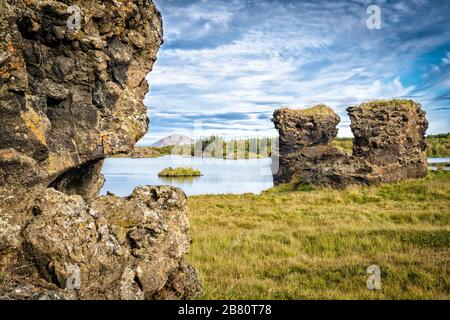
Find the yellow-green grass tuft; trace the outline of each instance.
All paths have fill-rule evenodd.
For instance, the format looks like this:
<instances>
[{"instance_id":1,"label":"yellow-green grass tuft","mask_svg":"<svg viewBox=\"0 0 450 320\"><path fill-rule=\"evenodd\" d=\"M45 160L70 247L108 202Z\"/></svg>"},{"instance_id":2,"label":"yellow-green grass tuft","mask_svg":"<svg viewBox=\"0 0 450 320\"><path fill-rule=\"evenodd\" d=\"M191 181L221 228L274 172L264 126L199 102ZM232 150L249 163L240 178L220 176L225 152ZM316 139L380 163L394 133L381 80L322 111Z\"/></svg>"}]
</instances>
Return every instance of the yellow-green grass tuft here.
<instances>
[{"instance_id":1,"label":"yellow-green grass tuft","mask_svg":"<svg viewBox=\"0 0 450 320\"><path fill-rule=\"evenodd\" d=\"M394 99L390 100L375 100L365 103L361 104L360 107L365 110L367 110L375 108L381 108L385 109L393 107L401 107L410 109L415 108L416 108L417 104L412 100L408 99Z\"/></svg>"},{"instance_id":2,"label":"yellow-green grass tuft","mask_svg":"<svg viewBox=\"0 0 450 320\"><path fill-rule=\"evenodd\" d=\"M332 109L327 106L323 104L322 104L308 108L302 109L284 109L289 112L293 112L293 113L306 116L313 115L331 115L329 116L335 115L335 113Z\"/></svg>"}]
</instances>

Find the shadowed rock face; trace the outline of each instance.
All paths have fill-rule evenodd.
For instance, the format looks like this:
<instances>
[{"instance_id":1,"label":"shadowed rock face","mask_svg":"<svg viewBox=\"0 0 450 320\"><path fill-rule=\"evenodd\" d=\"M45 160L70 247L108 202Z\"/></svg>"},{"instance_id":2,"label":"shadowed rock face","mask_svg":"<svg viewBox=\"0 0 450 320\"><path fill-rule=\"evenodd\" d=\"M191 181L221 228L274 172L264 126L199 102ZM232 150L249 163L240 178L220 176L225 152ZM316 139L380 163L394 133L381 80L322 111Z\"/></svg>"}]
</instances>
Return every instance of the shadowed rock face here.
<instances>
[{"instance_id":1,"label":"shadowed rock face","mask_svg":"<svg viewBox=\"0 0 450 320\"><path fill-rule=\"evenodd\" d=\"M78 5L81 10L81 30L71 30L67 24L69 17L67 1L0 0L0 169L0 273L9 275L8 286L0 285L0 299L134 299L191 298L202 292L195 270L184 262L183 258L189 248L186 197L181 190L169 187L138 187L129 198L97 196L104 180L100 174L104 157L129 150L147 131L148 121L143 99L148 89L145 77L151 70L162 41L162 24L160 15L151 0L98 1L94 0L71 1L69 5Z\"/></svg>"},{"instance_id":2,"label":"shadowed rock face","mask_svg":"<svg viewBox=\"0 0 450 320\"><path fill-rule=\"evenodd\" d=\"M425 153L426 149L425 134L428 127L428 122L420 105L408 100L393 100L389 101L376 101L359 105L348 109L351 121L351 127L355 136L353 153L351 157L329 144L337 134L336 126L340 118L330 109L322 106L304 110L294 110L282 109L275 111L273 120L280 135L280 145L279 160L279 170L274 173L275 184L291 182L308 183L338 187L354 184L372 184L384 182L391 182L411 178L419 178L427 175L428 167Z\"/></svg>"}]
</instances>

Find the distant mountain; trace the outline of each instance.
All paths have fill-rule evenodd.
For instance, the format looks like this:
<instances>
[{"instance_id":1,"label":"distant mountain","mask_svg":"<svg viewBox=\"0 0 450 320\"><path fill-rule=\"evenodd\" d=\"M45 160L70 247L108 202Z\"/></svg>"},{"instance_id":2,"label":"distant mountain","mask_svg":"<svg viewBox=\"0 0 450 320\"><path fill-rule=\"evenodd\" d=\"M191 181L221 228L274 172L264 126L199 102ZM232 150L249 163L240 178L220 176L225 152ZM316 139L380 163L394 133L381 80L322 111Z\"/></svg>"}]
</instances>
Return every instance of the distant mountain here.
<instances>
[{"instance_id":1,"label":"distant mountain","mask_svg":"<svg viewBox=\"0 0 450 320\"><path fill-rule=\"evenodd\" d=\"M152 147L161 147L175 145L185 145L194 143L194 140L185 135L177 134L173 134L162 139L153 144Z\"/></svg>"}]
</instances>

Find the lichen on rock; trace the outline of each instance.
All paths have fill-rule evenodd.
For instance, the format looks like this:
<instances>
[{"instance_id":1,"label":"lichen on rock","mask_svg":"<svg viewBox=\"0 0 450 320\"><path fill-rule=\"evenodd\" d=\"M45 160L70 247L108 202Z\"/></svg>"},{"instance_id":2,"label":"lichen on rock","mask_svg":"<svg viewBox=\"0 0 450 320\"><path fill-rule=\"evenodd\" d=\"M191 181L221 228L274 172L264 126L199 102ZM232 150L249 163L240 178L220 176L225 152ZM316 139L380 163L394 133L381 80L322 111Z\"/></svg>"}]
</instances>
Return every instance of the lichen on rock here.
<instances>
[{"instance_id":1,"label":"lichen on rock","mask_svg":"<svg viewBox=\"0 0 450 320\"><path fill-rule=\"evenodd\" d=\"M149 122L143 100L148 88L146 77L152 68L162 41L162 22L160 14L151 0L98 1L94 0L74 0L68 5L66 1L0 0L0 178L0 272L11 274L10 286L0 293L0 298L11 299L124 299L193 298L202 290L194 269L184 263L184 256L189 250L188 221L185 195L181 190L169 187L137 187L130 197L98 196L103 180L101 170L104 158L113 154L129 151L147 131ZM75 9L69 5L77 5L80 10L80 28L69 28L68 21Z\"/></svg>"},{"instance_id":2,"label":"lichen on rock","mask_svg":"<svg viewBox=\"0 0 450 320\"><path fill-rule=\"evenodd\" d=\"M133 196L127 199L109 196L99 197L89 204L80 196L69 196L53 189L46 189L36 202L35 208L39 213L27 226L23 232L25 244L40 273L49 282L55 283L61 288L66 288L70 274L70 266L76 266L80 271L80 286L77 290L78 297L82 299L135 299L152 298L169 285L168 281L186 266L183 259L189 248L187 211L185 205L185 196L180 190L169 187L151 187L153 191L164 189L167 198L146 198L145 202ZM175 297L185 296L182 285L179 292L173 292ZM138 187L133 194L138 193L146 187ZM186 283L186 288L193 285Z\"/></svg>"},{"instance_id":3,"label":"lichen on rock","mask_svg":"<svg viewBox=\"0 0 450 320\"><path fill-rule=\"evenodd\" d=\"M148 89L145 77L152 69L162 38L162 24L160 14L151 1L107 1L99 2L94 0L74 1L70 5L77 5L81 11L80 29L72 30L66 26L70 16L69 5L62 1L19 1L1 1L2 20L0 27L0 55L5 57L0 68L0 149L11 148L35 161L30 166L39 166L42 170L32 182L48 186L69 171L78 168L89 162L95 161L120 152L129 151L147 131L148 121L146 108L143 103L143 98ZM14 183L21 185L31 183L28 179L17 177ZM145 45L137 43L137 39L145 39Z\"/></svg>"}]
</instances>

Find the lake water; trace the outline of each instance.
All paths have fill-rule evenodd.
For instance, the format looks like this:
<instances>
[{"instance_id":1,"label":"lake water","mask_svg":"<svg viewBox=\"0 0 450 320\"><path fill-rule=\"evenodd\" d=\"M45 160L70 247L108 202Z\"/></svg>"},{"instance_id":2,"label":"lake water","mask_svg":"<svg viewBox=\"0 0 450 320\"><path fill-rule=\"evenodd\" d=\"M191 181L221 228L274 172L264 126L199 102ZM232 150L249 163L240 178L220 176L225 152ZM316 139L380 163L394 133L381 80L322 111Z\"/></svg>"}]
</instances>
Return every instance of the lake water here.
<instances>
[{"instance_id":1,"label":"lake water","mask_svg":"<svg viewBox=\"0 0 450 320\"><path fill-rule=\"evenodd\" d=\"M110 191L119 196L128 196L137 185L170 185L181 188L188 195L211 194L232 194L253 193L257 194L274 186L271 171L271 158L243 160L228 160L212 158L195 158L176 156L166 156L158 158L132 159L126 158L110 158L105 161L103 171L106 181L101 193L105 194ZM179 178L172 178L158 177L158 172L168 167L192 167L201 171L203 176L199 177Z\"/></svg>"},{"instance_id":2,"label":"lake water","mask_svg":"<svg viewBox=\"0 0 450 320\"><path fill-rule=\"evenodd\" d=\"M428 160L429 164L433 164L446 163L450 163L450 158L429 158Z\"/></svg>"},{"instance_id":3,"label":"lake water","mask_svg":"<svg viewBox=\"0 0 450 320\"><path fill-rule=\"evenodd\" d=\"M449 171L450 171L450 169L448 166L449 163L450 165L450 158L430 158L429 160L428 158L429 168L432 170L438 170L437 165L440 164L446 163L448 165L443 169Z\"/></svg>"},{"instance_id":4,"label":"lake water","mask_svg":"<svg viewBox=\"0 0 450 320\"><path fill-rule=\"evenodd\" d=\"M271 158L243 160L227 160L212 158L186 158L179 156L168 156L159 158L136 159L122 158L111 158L106 160L103 169L106 181L101 193L105 194L110 191L119 196L128 196L136 186L145 185L170 185L181 188L188 195L211 194L234 194L253 193L257 194L274 186L271 171ZM158 177L158 172L168 167L192 167L201 171L204 176L189 178L168 178ZM450 158L429 158L430 168L437 168L432 164L443 163L450 163Z\"/></svg>"}]
</instances>

